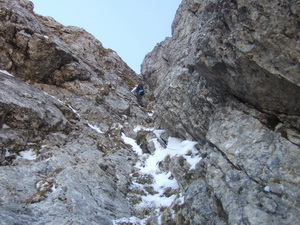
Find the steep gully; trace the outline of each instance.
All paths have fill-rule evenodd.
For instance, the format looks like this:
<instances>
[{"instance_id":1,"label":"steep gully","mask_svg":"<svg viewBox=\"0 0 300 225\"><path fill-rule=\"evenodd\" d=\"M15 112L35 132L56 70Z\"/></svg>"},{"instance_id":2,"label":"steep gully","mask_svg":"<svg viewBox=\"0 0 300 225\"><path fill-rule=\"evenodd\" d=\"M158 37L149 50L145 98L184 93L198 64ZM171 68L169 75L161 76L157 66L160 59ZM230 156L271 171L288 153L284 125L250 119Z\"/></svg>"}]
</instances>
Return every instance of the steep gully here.
<instances>
[{"instance_id":1,"label":"steep gully","mask_svg":"<svg viewBox=\"0 0 300 225\"><path fill-rule=\"evenodd\" d=\"M6 1L1 2L1 68L10 72L14 77L1 72L0 108L1 142L0 214L2 224L129 224L296 224L299 220L299 103L299 64L297 60L299 12L299 1L210 1L184 0L178 9L173 25L173 35L157 45L145 58L142 67L142 74L148 93L146 101L155 101L154 114L149 115L136 105L134 97L128 94L133 84L141 81L113 50L102 48L102 44L83 30L75 27L64 27L51 18L42 17L33 13L33 5L27 1ZM164 133L156 129L167 129Z\"/></svg>"}]
</instances>

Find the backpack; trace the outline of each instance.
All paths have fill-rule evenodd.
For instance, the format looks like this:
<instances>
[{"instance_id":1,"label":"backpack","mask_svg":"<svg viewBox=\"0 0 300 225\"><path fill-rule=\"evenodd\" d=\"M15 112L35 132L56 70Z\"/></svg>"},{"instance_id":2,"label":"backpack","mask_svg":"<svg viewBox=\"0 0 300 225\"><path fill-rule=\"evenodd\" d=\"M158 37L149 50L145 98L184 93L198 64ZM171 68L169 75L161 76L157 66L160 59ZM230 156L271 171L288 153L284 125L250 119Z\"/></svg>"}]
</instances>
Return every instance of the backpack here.
<instances>
[{"instance_id":1,"label":"backpack","mask_svg":"<svg viewBox=\"0 0 300 225\"><path fill-rule=\"evenodd\" d=\"M144 91L143 84L139 84L136 91L139 93L140 93L141 97L142 96L144 95Z\"/></svg>"}]
</instances>

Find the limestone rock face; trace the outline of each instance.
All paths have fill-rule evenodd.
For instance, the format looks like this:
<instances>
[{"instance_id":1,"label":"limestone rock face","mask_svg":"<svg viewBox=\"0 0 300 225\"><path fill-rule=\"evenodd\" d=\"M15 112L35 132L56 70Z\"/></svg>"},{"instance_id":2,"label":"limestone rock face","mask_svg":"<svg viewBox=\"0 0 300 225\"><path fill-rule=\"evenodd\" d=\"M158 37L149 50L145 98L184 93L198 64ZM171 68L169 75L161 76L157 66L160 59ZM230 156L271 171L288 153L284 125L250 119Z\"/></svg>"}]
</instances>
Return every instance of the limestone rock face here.
<instances>
[{"instance_id":1,"label":"limestone rock face","mask_svg":"<svg viewBox=\"0 0 300 225\"><path fill-rule=\"evenodd\" d=\"M299 140L300 122L300 104L299 21L299 1L260 1L184 0L179 7L172 26L172 36L160 43L146 56L142 65L142 74L154 93L156 114L156 124L162 124L176 135L198 141L203 160L198 165L189 184L182 179L186 174L176 169L177 165L170 163L170 169L178 181L183 180L185 204L172 207L176 213L175 220L170 209L164 211L164 224L292 224L299 220L299 192L298 188L300 152Z\"/></svg>"},{"instance_id":2,"label":"limestone rock face","mask_svg":"<svg viewBox=\"0 0 300 225\"><path fill-rule=\"evenodd\" d=\"M1 75L0 79L1 85L1 97L0 101L1 105L1 127L5 124L12 128L45 131L60 131L66 129L68 126L68 121L63 114L65 111L66 116L70 116L69 119L76 118L76 115L68 108L56 99L25 83L3 73L0 73Z\"/></svg>"},{"instance_id":3,"label":"limestone rock face","mask_svg":"<svg viewBox=\"0 0 300 225\"><path fill-rule=\"evenodd\" d=\"M65 27L51 18L36 15L33 11L33 4L25 0L0 0L0 7L0 154L0 224L112 224L114 219L132 216L126 195L131 181L130 175L136 156L120 137L122 132L130 133L135 125L143 123L149 117L135 104L136 99L130 95L130 90L137 79L136 75L114 51L104 48L100 42L82 29L74 27Z\"/></svg>"},{"instance_id":4,"label":"limestone rock face","mask_svg":"<svg viewBox=\"0 0 300 225\"><path fill-rule=\"evenodd\" d=\"M200 85L199 76L204 77L206 81L228 92L232 95L255 106L261 110L277 114L282 114L292 116L299 116L299 44L299 22L298 1L275 1L271 3L267 1L205 1L187 0L182 3L173 23L173 36L156 46L153 51L146 56L142 68L142 72L151 85L165 86L165 89L157 88L156 93L159 99L171 92L174 87L174 79L181 80L176 83L182 83L183 77L195 85ZM201 89L194 86L189 88L190 98L192 94Z\"/></svg>"},{"instance_id":5,"label":"limestone rock face","mask_svg":"<svg viewBox=\"0 0 300 225\"><path fill-rule=\"evenodd\" d=\"M134 75L134 73L121 59L115 52L109 49L105 49L100 42L96 40L93 36L81 29L76 27L64 27L50 17L43 17L33 13L33 4L25 0L20 1L1 1L1 22L0 27L1 31L0 42L2 47L0 64L1 68L6 70L27 81L60 85L66 81L81 80L89 80L102 75L107 71L113 72L119 75Z\"/></svg>"},{"instance_id":6,"label":"limestone rock face","mask_svg":"<svg viewBox=\"0 0 300 225\"><path fill-rule=\"evenodd\" d=\"M147 224L281 224L299 224L300 129L299 100L299 1L235 0L184 0L178 9L173 25L173 35L157 45L145 58L142 68L146 88L153 91L153 118L137 105L136 100L129 92L133 84L139 80L134 73L113 50L105 49L99 41L80 28L63 26L50 17L43 17L35 14L33 4L26 0L0 0L0 219L0 224L114 224L124 224L121 219L139 215ZM179 185L174 194L172 189L165 190L163 196L178 196L170 207L137 209L131 206L141 201L145 192L134 189L132 185L151 182L151 176L140 177L134 164L140 160L123 138L123 133L139 141L143 154L141 159L155 152L158 142L164 149L173 135L199 142L196 149L187 152L188 156L197 155L197 164L192 165L181 155L168 156L156 165ZM167 132L140 130L137 134L133 127L147 124L149 128L168 129ZM146 193L155 194L155 190L145 186Z\"/></svg>"}]
</instances>

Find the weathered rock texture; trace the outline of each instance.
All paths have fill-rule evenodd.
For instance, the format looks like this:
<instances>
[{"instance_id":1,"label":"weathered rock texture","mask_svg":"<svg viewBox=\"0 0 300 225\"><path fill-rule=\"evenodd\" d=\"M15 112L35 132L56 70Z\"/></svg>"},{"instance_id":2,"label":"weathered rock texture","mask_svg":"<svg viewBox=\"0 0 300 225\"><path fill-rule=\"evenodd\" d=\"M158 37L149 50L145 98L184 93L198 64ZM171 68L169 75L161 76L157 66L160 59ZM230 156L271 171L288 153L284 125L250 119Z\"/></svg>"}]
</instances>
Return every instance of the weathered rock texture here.
<instances>
[{"instance_id":1,"label":"weathered rock texture","mask_svg":"<svg viewBox=\"0 0 300 225\"><path fill-rule=\"evenodd\" d=\"M300 159L299 135L300 125L300 80L299 45L300 1L251 1L235 0L231 1L215 0L184 0L178 10L172 27L173 35L160 43L146 56L142 66L142 74L154 93L157 124L163 124L175 134L198 141L203 145L198 147L204 156L195 173L193 179L184 191L185 205L172 207L176 213L175 220L170 209L165 211L164 224L294 224L299 221L300 199L299 185Z\"/></svg>"},{"instance_id":2,"label":"weathered rock texture","mask_svg":"<svg viewBox=\"0 0 300 225\"><path fill-rule=\"evenodd\" d=\"M37 15L33 12L33 3L23 0L0 0L0 7L0 114L0 224L112 224L113 219L132 216L126 197L131 180L129 175L136 157L127 145L122 142L121 132L131 133L133 126L144 122L147 116L136 104L129 91L136 80L136 75L114 51L104 48L100 42L82 29L74 27L65 27L50 18Z\"/></svg>"},{"instance_id":3,"label":"weathered rock texture","mask_svg":"<svg viewBox=\"0 0 300 225\"><path fill-rule=\"evenodd\" d=\"M25 0L19 1L1 1L1 35L0 42L2 47L0 64L1 68L6 70L27 81L54 84L59 85L67 81L78 80L90 80L94 77L100 76L107 72L113 72L119 75L133 75L134 73L121 59L115 52L109 49L105 49L99 41L82 29L75 27L65 27L58 23L50 17L43 17L33 13L33 4Z\"/></svg>"},{"instance_id":4,"label":"weathered rock texture","mask_svg":"<svg viewBox=\"0 0 300 225\"><path fill-rule=\"evenodd\" d=\"M112 224L113 220L138 215L143 219L154 212L146 224L244 224L297 224L299 220L300 196L299 185L300 160L299 47L300 1L184 0L178 10L173 25L173 35L158 45L146 57L143 63L142 72L149 88L153 90L155 123L158 128L166 128L170 130L157 138L164 147L171 134L198 141L197 147L203 159L193 168L181 157L166 157L159 165L163 171L170 172L179 185L178 196L183 196L170 207L134 212L132 205L137 199L128 199L131 194L130 185L134 183L130 175L137 157L121 138L122 132L139 140L144 153L154 153L153 133L139 133L139 139L133 131L133 126L153 121L144 111L137 106L129 91L137 79L134 73L114 51L104 48L100 42L83 30L75 27L65 27L50 18L37 15L33 12L33 4L25 0L0 0L0 213L0 224Z\"/></svg>"}]
</instances>

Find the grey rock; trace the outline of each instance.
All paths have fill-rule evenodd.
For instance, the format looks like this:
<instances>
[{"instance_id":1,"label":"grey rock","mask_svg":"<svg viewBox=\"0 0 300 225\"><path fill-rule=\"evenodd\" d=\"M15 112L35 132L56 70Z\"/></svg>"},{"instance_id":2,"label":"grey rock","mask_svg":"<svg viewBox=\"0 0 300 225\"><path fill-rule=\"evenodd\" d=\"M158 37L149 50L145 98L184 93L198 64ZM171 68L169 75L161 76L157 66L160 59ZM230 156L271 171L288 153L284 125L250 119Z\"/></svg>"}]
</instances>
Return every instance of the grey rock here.
<instances>
[{"instance_id":1,"label":"grey rock","mask_svg":"<svg viewBox=\"0 0 300 225\"><path fill-rule=\"evenodd\" d=\"M1 111L1 126L4 124L12 128L34 130L38 130L47 132L52 131L62 131L69 132L71 126L64 114L58 107L59 106L68 115L72 115L72 111L69 109L56 99L21 81L5 74L1 73L1 77L0 81L2 86L1 91L0 103Z\"/></svg>"},{"instance_id":2,"label":"grey rock","mask_svg":"<svg viewBox=\"0 0 300 225\"><path fill-rule=\"evenodd\" d=\"M0 38L0 42L2 47L0 67L5 69L26 81L53 84L61 85L67 81L96 79L100 76L103 76L105 72L116 73L123 76L131 76L135 74L122 60L115 52L109 49L105 49L100 42L84 30L76 27L65 27L60 24L50 17L43 17L33 13L33 4L25 0L19 1L1 1L1 22L0 29L2 34Z\"/></svg>"},{"instance_id":3,"label":"grey rock","mask_svg":"<svg viewBox=\"0 0 300 225\"><path fill-rule=\"evenodd\" d=\"M298 217L296 213L297 209L295 205L298 200L296 196L294 182L297 182L299 166L297 156L299 151L299 147L289 142L277 134L264 127L260 122L245 114L227 108L215 116L219 118L212 123L211 128L207 134L207 140L214 146L212 154L208 156L209 160L207 171L207 182L211 184L218 196L222 196L221 204L226 205L225 209L229 214L229 224L237 223L242 218L231 220L235 216L231 216L239 210L251 224L260 223L270 223L275 224L290 223L294 223ZM264 188L270 184L274 185L270 192L265 192ZM228 188L219 186L223 178ZM286 208L290 209L291 214L286 219ZM243 201L243 206L238 203L233 203L235 198L239 201ZM219 173L223 174L217 181L215 176ZM227 188L226 194L221 193ZM219 172L213 170L215 166ZM254 213L255 218L251 217ZM217 125L217 122L223 121ZM290 196L289 200L285 199ZM276 207L279 205L283 207Z\"/></svg>"},{"instance_id":4,"label":"grey rock","mask_svg":"<svg viewBox=\"0 0 300 225\"><path fill-rule=\"evenodd\" d=\"M131 179L130 174L136 157L121 140L121 132L130 133L135 125L143 122L148 116L133 104L135 100L130 94L130 88L136 78L134 73L114 51L104 48L100 42L82 29L74 27L65 27L49 17L43 17L33 13L33 3L24 0L20 1L0 1L0 33L1 48L0 55L0 80L1 84L0 97L0 191L0 208L1 224L112 224L113 219L132 216L126 196ZM100 102L95 96L101 96L102 91L108 92ZM128 117L128 108L135 113L135 117ZM13 74L9 75L3 69Z\"/></svg>"},{"instance_id":5,"label":"grey rock","mask_svg":"<svg viewBox=\"0 0 300 225\"><path fill-rule=\"evenodd\" d=\"M200 179L195 182L189 186L189 190L185 196L185 200L187 207L182 210L184 221L181 221L187 223L192 220L191 224L228 224L228 217L226 213L220 204L214 196L206 182Z\"/></svg>"},{"instance_id":6,"label":"grey rock","mask_svg":"<svg viewBox=\"0 0 300 225\"><path fill-rule=\"evenodd\" d=\"M188 183L183 178L188 173L179 166L175 157L168 167L179 183L185 197L185 204L179 206L173 205L172 209L177 212L175 220L171 215L171 211L165 210L164 217L164 224L172 223L177 224L289 224L297 223L299 206L297 184L299 177L299 106L300 89L299 84L299 33L297 29L299 22L298 1L240 1L183 0L177 12L172 27L172 36L159 43L145 58L142 65L142 74L153 92L156 103L155 124L162 126L178 136L199 142L199 150L203 160L196 166L193 183Z\"/></svg>"},{"instance_id":7,"label":"grey rock","mask_svg":"<svg viewBox=\"0 0 300 225\"><path fill-rule=\"evenodd\" d=\"M170 135L197 141L197 148L202 159L192 170L183 157L175 156L164 159L159 165L163 172L169 172L179 185L178 196L182 196L184 201L177 199L170 207L157 209L148 220L149 224L278 224L297 224L299 220L299 131L300 127L299 102L299 28L299 1L257 1L185 0L181 3L172 26L172 36L159 44L145 58L142 69L146 89L153 90L145 99L155 105L154 116L150 117L137 105L136 100L130 93L131 86L138 80L134 73L113 50L107 49L91 35L79 28L63 26L50 17L43 17L33 13L33 4L25 0L0 0L0 67L15 76L8 75L4 70L0 72L0 224L113 224L112 220L134 216L144 218L150 213L133 207L141 198L134 198L134 191L139 195L155 191L147 186L140 190L129 190L134 181L131 174L136 172L134 167L137 157L121 138L121 133L138 140L146 153L154 153L153 134L148 132L133 133L134 126L144 124L169 131L156 138L165 146ZM153 182L151 174L134 178L141 183ZM170 195L170 190L166 190L164 195Z\"/></svg>"},{"instance_id":8,"label":"grey rock","mask_svg":"<svg viewBox=\"0 0 300 225\"><path fill-rule=\"evenodd\" d=\"M297 6L296 1L283 3L276 1L270 6L268 2L244 1L231 2L217 1L205 1L187 0L182 2L173 23L173 35L157 45L152 52L147 55L142 65L142 73L149 84L153 87L159 111L170 111L161 121L169 125L169 120L175 108L182 108L176 127L179 133L186 136L194 135L195 125L201 126L203 131L208 127L205 119L211 115L215 104L224 101L221 97L225 95L223 90L240 99L253 105L261 110L277 115L282 114L291 115L299 117L298 101L299 91L299 63L297 59L298 33L295 29L299 20L298 16L290 13L290 9ZM193 120L190 114L199 116L202 120ZM175 90L186 94L181 96L177 95ZM217 86L219 90L211 93Z\"/></svg>"},{"instance_id":9,"label":"grey rock","mask_svg":"<svg viewBox=\"0 0 300 225\"><path fill-rule=\"evenodd\" d=\"M168 166L170 171L171 171L173 176L174 176L180 187L183 191L189 184L188 179L186 179L186 175L188 174L189 170L189 166L188 166L184 157L175 157L175 156L171 158L171 159Z\"/></svg>"}]
</instances>

